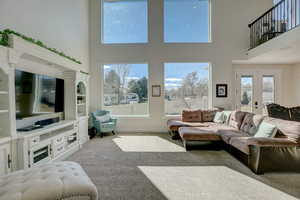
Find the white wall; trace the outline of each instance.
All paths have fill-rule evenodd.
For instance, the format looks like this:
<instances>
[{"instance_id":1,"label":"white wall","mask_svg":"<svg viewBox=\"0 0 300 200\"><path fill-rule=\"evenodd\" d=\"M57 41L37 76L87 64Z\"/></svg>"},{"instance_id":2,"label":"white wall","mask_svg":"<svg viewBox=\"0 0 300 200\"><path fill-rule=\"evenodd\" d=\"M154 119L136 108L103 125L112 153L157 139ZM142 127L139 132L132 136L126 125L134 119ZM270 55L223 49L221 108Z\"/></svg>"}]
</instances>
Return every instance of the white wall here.
<instances>
[{"instance_id":1,"label":"white wall","mask_svg":"<svg viewBox=\"0 0 300 200\"><path fill-rule=\"evenodd\" d=\"M292 92L293 91L291 95L292 103L293 106L300 106L300 63L299 63L292 66L292 75L291 77L293 81L293 85L292 83L291 86L293 88Z\"/></svg>"},{"instance_id":2,"label":"white wall","mask_svg":"<svg viewBox=\"0 0 300 200\"><path fill-rule=\"evenodd\" d=\"M146 62L150 65L149 78L150 85L159 84L163 86L163 62L210 62L212 65L212 102L214 106L224 106L228 108L232 107L233 101L232 76L233 72L232 67L232 60L238 60L246 58L246 53L249 46L249 31L247 26L250 21L260 15L265 11L272 6L272 0L212 0L212 43L206 44L163 44L163 0L149 0L149 44L143 45L116 45L110 46L100 44L100 0L91 0L91 75L92 73L91 82L91 110L100 109L102 103L101 66L106 63L112 63L133 62L131 63ZM150 98L150 116L147 118L121 118L119 121L119 130L124 131L166 131L166 118L164 115L163 95L161 98ZM229 97L225 99L221 99L215 98L215 85L219 83L227 83L229 86Z\"/></svg>"},{"instance_id":3,"label":"white wall","mask_svg":"<svg viewBox=\"0 0 300 200\"><path fill-rule=\"evenodd\" d=\"M294 65L282 64L234 64L233 67L234 70L238 70L241 69L257 71L262 70L274 70L279 71L281 75L280 80L279 87L280 93L278 103L284 106L292 106L293 104L293 97L290 95L293 94L293 89L292 85L294 84L292 78L293 74L292 70ZM299 72L300 74L300 69Z\"/></svg>"},{"instance_id":4,"label":"white wall","mask_svg":"<svg viewBox=\"0 0 300 200\"><path fill-rule=\"evenodd\" d=\"M67 55L73 57L82 62L82 70L88 72L89 70L89 0L10 0L0 0L0 30L8 28L24 34L36 39L43 41L47 46L61 50Z\"/></svg>"}]
</instances>

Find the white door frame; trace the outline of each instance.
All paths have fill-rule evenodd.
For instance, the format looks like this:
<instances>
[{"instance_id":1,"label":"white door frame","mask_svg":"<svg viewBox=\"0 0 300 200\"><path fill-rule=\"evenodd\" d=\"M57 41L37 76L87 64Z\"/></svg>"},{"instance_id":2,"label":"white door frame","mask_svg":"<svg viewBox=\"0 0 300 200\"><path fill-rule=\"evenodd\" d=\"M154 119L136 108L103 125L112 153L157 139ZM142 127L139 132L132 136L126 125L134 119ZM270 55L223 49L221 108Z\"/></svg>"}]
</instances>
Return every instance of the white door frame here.
<instances>
[{"instance_id":1,"label":"white door frame","mask_svg":"<svg viewBox=\"0 0 300 200\"><path fill-rule=\"evenodd\" d=\"M253 77L253 81L252 108L252 112L259 114L261 114L262 108L263 110L262 97L262 80L263 76L273 76L274 78L274 82L275 94L274 99L275 97L275 102L279 104L282 102L281 89L282 82L281 79L282 70L278 69L236 69L235 72L235 92L235 108L239 110L241 106L240 101L241 88L240 79L243 76L251 76ZM254 106L255 102L258 102L258 106Z\"/></svg>"}]
</instances>

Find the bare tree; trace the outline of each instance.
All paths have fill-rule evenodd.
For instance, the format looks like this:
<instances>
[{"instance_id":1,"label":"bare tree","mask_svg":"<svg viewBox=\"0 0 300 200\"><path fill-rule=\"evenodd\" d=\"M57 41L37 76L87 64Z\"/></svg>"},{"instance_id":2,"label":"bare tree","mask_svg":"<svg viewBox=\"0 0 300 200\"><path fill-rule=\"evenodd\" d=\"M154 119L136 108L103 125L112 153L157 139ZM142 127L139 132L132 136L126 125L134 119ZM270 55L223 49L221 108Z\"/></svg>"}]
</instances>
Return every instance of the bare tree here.
<instances>
[{"instance_id":1,"label":"bare tree","mask_svg":"<svg viewBox=\"0 0 300 200\"><path fill-rule=\"evenodd\" d=\"M187 92L188 93L190 93L190 96L196 96L195 93L195 89L199 80L197 72L193 71L195 72L192 72L188 74L187 75L184 79L183 82L183 86ZM191 92L188 92L189 91Z\"/></svg>"},{"instance_id":2,"label":"bare tree","mask_svg":"<svg viewBox=\"0 0 300 200\"><path fill-rule=\"evenodd\" d=\"M116 64L114 65L113 66L113 67L118 75L120 79L120 86L118 90L118 103L120 103L121 96L125 95L124 94L124 90L126 83L126 79L129 74L130 70L130 65L128 64Z\"/></svg>"}]
</instances>

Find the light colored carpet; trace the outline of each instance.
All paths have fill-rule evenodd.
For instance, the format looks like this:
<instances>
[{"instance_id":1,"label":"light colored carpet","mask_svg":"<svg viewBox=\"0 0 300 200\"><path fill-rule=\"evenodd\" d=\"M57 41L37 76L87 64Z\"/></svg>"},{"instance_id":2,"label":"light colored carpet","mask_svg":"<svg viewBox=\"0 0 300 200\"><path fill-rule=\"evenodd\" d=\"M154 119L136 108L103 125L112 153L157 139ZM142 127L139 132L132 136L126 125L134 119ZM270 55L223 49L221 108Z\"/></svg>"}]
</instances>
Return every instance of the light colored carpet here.
<instances>
[{"instance_id":1,"label":"light colored carpet","mask_svg":"<svg viewBox=\"0 0 300 200\"><path fill-rule=\"evenodd\" d=\"M157 136L120 136L112 140L119 146L122 151L127 152L186 152L186 151L183 147Z\"/></svg>"},{"instance_id":2,"label":"light colored carpet","mask_svg":"<svg viewBox=\"0 0 300 200\"><path fill-rule=\"evenodd\" d=\"M185 152L123 152L113 140L121 136L139 136L144 138L143 144L148 140L148 136L155 136L174 144L182 147L181 141L172 141L168 134L152 134L154 133L144 134L127 134L120 134L117 136L108 135L102 138L97 137L84 144L82 149L68 158L68 160L80 163L97 187L99 194L99 199L104 200L173 200L166 197L169 194L162 188L167 187L177 195L177 188L172 188L173 184L180 184L185 189L186 185L193 187L193 180L208 180L201 177L202 175L193 174L192 178L189 183L183 182L190 172L184 173L177 172L176 176L171 177L165 173L163 177L165 185L153 184L151 178L153 175L146 176L137 166L157 167L158 165L162 170L162 167L192 167L211 167L218 166L227 167L239 173L236 177L244 175L251 178L257 187L265 184L274 189L296 198L300 198L300 173L268 173L258 176L252 173L248 168L225 151L207 150L202 149ZM232 181L233 189L230 193L239 193L241 178L237 178ZM206 192L202 188L194 187L195 192L201 191ZM252 195L260 195L256 187ZM221 185L215 188L216 194ZM238 200L247 200L245 197ZM228 174L233 174L229 169ZM246 178L247 183L252 183ZM229 175L223 177L228 179ZM172 183L168 179L174 180ZM213 180L208 183L213 184ZM203 200L198 198L194 200ZM271 192L271 197L274 197ZM279 199L275 197L274 200Z\"/></svg>"},{"instance_id":3,"label":"light colored carpet","mask_svg":"<svg viewBox=\"0 0 300 200\"><path fill-rule=\"evenodd\" d=\"M152 167L146 166L140 166L139 168L164 195L170 200L194 200L198 199L205 200L214 200L218 199L227 200L295 200L298 199L263 183L231 169L227 167L222 166L176 167L166 167L156 166Z\"/></svg>"}]
</instances>

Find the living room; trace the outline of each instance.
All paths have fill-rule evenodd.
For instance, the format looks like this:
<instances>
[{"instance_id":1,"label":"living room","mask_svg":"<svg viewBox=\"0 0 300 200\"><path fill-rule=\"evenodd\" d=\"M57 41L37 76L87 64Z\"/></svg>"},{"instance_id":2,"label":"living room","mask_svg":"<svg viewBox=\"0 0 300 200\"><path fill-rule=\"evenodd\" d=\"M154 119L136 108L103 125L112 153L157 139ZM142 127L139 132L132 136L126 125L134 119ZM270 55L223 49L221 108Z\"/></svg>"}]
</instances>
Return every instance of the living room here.
<instances>
[{"instance_id":1,"label":"living room","mask_svg":"<svg viewBox=\"0 0 300 200\"><path fill-rule=\"evenodd\" d=\"M300 118L298 112L300 97L298 90L300 71L299 42L300 0L260 0L242 1L226 0L100 0L30 1L0 0L0 148L2 164L0 182L7 185L0 193L0 199L70 199L80 196L84 199L247 199L300 199L299 152ZM12 179L15 173L30 174L38 180L13 189L8 186L19 184L20 179ZM233 139L232 132L239 135L241 140ZM72 176L72 168L76 169L77 176ZM31 188L44 188L37 193ZM225 141L229 130L231 139ZM49 170L48 174L43 175L42 170ZM283 132L280 138L276 132ZM62 191L65 186L70 190ZM62 177L66 178L67 182L62 181ZM252 128L245 128L250 124Z\"/></svg>"}]
</instances>

